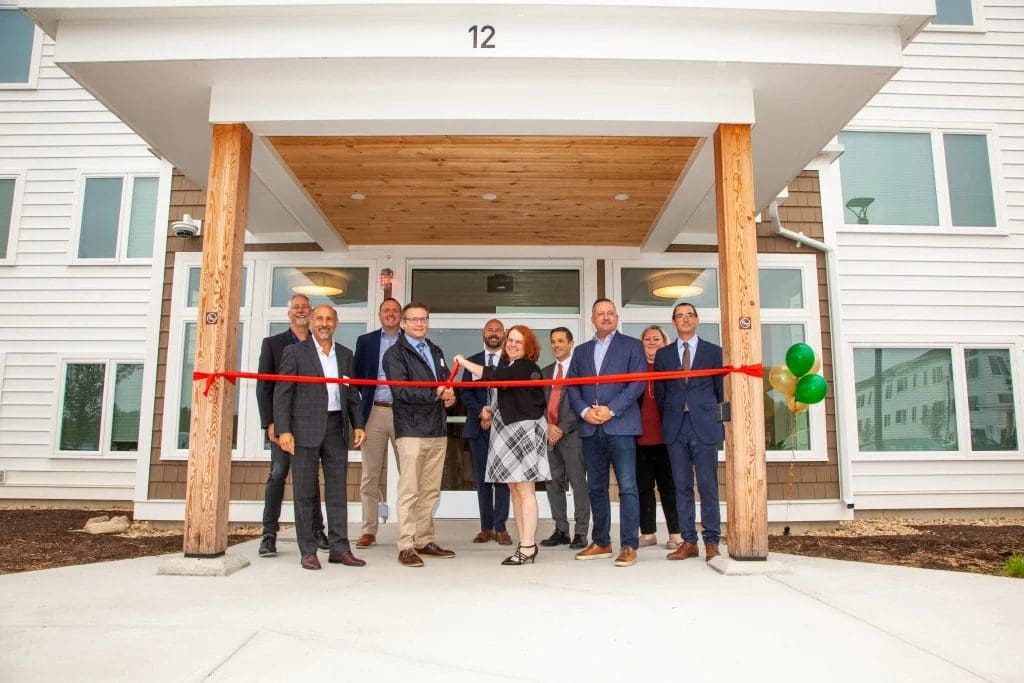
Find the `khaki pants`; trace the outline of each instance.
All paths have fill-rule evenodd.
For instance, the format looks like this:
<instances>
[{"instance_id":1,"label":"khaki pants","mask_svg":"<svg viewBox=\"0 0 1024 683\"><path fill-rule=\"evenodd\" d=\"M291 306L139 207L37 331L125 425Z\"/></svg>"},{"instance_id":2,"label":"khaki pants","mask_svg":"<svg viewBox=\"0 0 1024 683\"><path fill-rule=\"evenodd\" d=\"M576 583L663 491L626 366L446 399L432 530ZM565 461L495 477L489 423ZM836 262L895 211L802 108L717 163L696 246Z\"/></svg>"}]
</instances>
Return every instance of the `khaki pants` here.
<instances>
[{"instance_id":1,"label":"khaki pants","mask_svg":"<svg viewBox=\"0 0 1024 683\"><path fill-rule=\"evenodd\" d=\"M399 465L398 498L399 550L422 547L434 541L433 511L438 501L447 445L447 436L421 438L415 437L401 437L396 440Z\"/></svg>"},{"instance_id":2,"label":"khaki pants","mask_svg":"<svg viewBox=\"0 0 1024 683\"><path fill-rule=\"evenodd\" d=\"M360 486L360 496L362 511L362 534L378 534L379 504L384 500L384 486L387 461L388 443L394 445L397 454L392 407L373 405L365 426L366 438L361 450L362 458L362 470Z\"/></svg>"}]
</instances>

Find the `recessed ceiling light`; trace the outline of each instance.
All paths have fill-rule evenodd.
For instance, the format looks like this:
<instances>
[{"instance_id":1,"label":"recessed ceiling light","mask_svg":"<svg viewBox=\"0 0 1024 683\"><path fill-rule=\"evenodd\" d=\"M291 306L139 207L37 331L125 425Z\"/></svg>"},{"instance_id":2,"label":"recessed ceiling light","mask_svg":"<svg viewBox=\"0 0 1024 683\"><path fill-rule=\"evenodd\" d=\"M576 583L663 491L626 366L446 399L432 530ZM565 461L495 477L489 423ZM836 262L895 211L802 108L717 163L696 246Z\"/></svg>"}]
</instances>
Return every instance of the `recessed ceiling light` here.
<instances>
[{"instance_id":1,"label":"recessed ceiling light","mask_svg":"<svg viewBox=\"0 0 1024 683\"><path fill-rule=\"evenodd\" d=\"M486 193L482 195L481 194L481 198L487 201L494 201L497 199L497 195L493 193Z\"/></svg>"},{"instance_id":2,"label":"recessed ceiling light","mask_svg":"<svg viewBox=\"0 0 1024 683\"><path fill-rule=\"evenodd\" d=\"M618 201L625 201L629 199L630 199L630 195L626 193L621 193L614 196L614 199Z\"/></svg>"},{"instance_id":3,"label":"recessed ceiling light","mask_svg":"<svg viewBox=\"0 0 1024 683\"><path fill-rule=\"evenodd\" d=\"M365 199L367 197L363 194L358 192L355 192L350 195L350 198L357 201L361 201Z\"/></svg>"}]
</instances>

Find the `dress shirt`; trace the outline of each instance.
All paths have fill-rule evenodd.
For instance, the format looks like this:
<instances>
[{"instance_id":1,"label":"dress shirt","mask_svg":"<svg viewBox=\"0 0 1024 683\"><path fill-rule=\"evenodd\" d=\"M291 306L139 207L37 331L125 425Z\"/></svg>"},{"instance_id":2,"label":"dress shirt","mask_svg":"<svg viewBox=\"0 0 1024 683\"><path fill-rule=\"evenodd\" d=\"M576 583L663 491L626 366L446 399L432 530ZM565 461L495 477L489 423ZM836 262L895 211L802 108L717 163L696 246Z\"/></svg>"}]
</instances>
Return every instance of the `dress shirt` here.
<instances>
[{"instance_id":1,"label":"dress shirt","mask_svg":"<svg viewBox=\"0 0 1024 683\"><path fill-rule=\"evenodd\" d=\"M698 344L698 337L695 335L686 342L689 346L691 368L694 361ZM684 349L683 346L684 342L680 339L677 339L677 353L680 360L680 368L682 368L682 358Z\"/></svg>"},{"instance_id":2,"label":"dress shirt","mask_svg":"<svg viewBox=\"0 0 1024 683\"><path fill-rule=\"evenodd\" d=\"M334 344L332 339L329 353L325 355L318 341L314 342L323 371L325 378L339 378L338 363ZM328 396L328 412L340 411L342 409L341 394L341 385L336 383L329 383L326 385Z\"/></svg>"},{"instance_id":3,"label":"dress shirt","mask_svg":"<svg viewBox=\"0 0 1024 683\"><path fill-rule=\"evenodd\" d=\"M417 339L411 336L406 333L405 336L407 341L412 347L427 363L435 379L438 378L437 372L431 352L429 344L427 344L425 336L423 339ZM420 344L424 345L424 351L420 352Z\"/></svg>"},{"instance_id":4,"label":"dress shirt","mask_svg":"<svg viewBox=\"0 0 1024 683\"><path fill-rule=\"evenodd\" d=\"M595 344L594 351L594 365L597 373L600 374L604 358L610 346L612 340L616 332L612 331L607 335L603 341L599 339L596 335L592 338Z\"/></svg>"},{"instance_id":5,"label":"dress shirt","mask_svg":"<svg viewBox=\"0 0 1024 683\"><path fill-rule=\"evenodd\" d=\"M377 379L383 381L387 380L383 367L383 359L384 353L396 343L398 339L399 332L389 335L381 329L380 342L380 348L378 360L378 368ZM377 402L392 403L393 399L390 386L386 385L378 385L375 390L373 400Z\"/></svg>"}]
</instances>

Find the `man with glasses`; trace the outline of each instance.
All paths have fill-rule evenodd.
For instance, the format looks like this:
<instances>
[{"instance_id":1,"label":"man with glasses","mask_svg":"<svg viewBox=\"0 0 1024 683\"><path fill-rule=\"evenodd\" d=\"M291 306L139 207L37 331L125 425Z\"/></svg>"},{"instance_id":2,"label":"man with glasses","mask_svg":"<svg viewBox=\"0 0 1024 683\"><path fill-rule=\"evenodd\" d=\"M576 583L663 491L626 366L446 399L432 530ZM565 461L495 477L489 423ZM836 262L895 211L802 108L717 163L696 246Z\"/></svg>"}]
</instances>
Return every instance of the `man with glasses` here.
<instances>
[{"instance_id":1,"label":"man with glasses","mask_svg":"<svg viewBox=\"0 0 1024 683\"><path fill-rule=\"evenodd\" d=\"M620 552L614 562L615 566L626 567L636 563L639 540L639 503L636 479L636 437L643 433L638 400L647 385L642 381L568 385L566 389L571 407L581 419L580 431L593 519L592 543L576 555L577 560L609 559L612 555L610 532L609 467L614 468L619 490L620 520ZM645 372L646 360L641 341L617 332L618 316L614 302L600 297L592 306L592 323L595 329L595 337L580 346L572 356L568 377L588 377Z\"/></svg>"},{"instance_id":2,"label":"man with glasses","mask_svg":"<svg viewBox=\"0 0 1024 683\"><path fill-rule=\"evenodd\" d=\"M423 567L422 556L453 559L455 552L440 547L435 541L432 513L439 497L447 445L446 409L455 403L454 389L443 387L414 387L392 386L392 409L399 464L399 478L398 482L399 562L406 567ZM387 380L433 382L446 381L449 373L442 350L427 339L429 327L429 309L425 303L411 302L402 309L403 333L392 347L385 352L383 360Z\"/></svg>"},{"instance_id":3,"label":"man with glasses","mask_svg":"<svg viewBox=\"0 0 1024 683\"><path fill-rule=\"evenodd\" d=\"M382 488L387 459L387 448L389 441L397 450L392 409L393 398L390 387L386 385L362 387L362 411L365 423L366 439L362 449L362 469L360 487L360 495L362 510L362 533L355 543L356 549L363 549L375 545L378 528L379 507L384 498ZM386 380L383 364L383 357L387 350L396 343L400 335L401 305L395 298L387 298L380 304L378 316L382 328L360 336L357 340L354 359L354 378Z\"/></svg>"},{"instance_id":4,"label":"man with glasses","mask_svg":"<svg viewBox=\"0 0 1024 683\"><path fill-rule=\"evenodd\" d=\"M701 515L706 562L719 555L720 519L717 467L718 446L724 441L724 427L718 420L718 407L723 399L723 380L721 375L684 379L674 379L655 382L655 397L661 411L664 442L667 446L675 485L680 529L684 542L666 557L671 560L682 560L699 555L695 522L694 474L701 500ZM671 371L721 368L723 364L722 348L698 337L696 333L699 320L695 307L689 303L678 303L673 310L673 324L678 334L677 342L659 349L654 360L654 371Z\"/></svg>"},{"instance_id":5,"label":"man with glasses","mask_svg":"<svg viewBox=\"0 0 1024 683\"><path fill-rule=\"evenodd\" d=\"M258 555L264 558L277 556L276 538L279 528L279 520L285 488L285 483L291 467L291 456L281 450L275 427L273 412L273 398L278 382L258 380L256 390L261 424L270 443L271 455L271 464L265 488L265 502L263 516L263 533ZM287 313L291 326L283 332L263 338L257 371L262 374L278 374L284 347L305 341L309 335L311 308L309 298L302 294L295 294L290 298ZM313 535L320 550L325 551L330 547L325 531L320 502L319 484L315 488L316 498L312 516Z\"/></svg>"}]
</instances>

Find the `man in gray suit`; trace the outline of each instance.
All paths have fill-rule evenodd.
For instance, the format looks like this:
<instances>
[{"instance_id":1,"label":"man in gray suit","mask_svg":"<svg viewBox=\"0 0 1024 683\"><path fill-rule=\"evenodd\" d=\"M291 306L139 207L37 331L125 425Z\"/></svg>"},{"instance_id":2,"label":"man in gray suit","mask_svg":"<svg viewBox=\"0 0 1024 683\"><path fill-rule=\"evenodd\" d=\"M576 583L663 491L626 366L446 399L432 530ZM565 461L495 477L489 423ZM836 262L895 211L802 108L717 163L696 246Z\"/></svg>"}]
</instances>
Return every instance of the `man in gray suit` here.
<instances>
[{"instance_id":1,"label":"man in gray suit","mask_svg":"<svg viewBox=\"0 0 1024 683\"><path fill-rule=\"evenodd\" d=\"M293 491L296 533L303 568L313 570L322 569L316 554L317 543L312 531L317 482L317 468L322 462L330 549L329 562L362 567L366 563L352 554L348 538L346 481L348 452L347 447L346 412L354 428L353 443L358 448L365 439L359 391L352 385L332 383L281 382L274 393L274 420L281 450L292 455ZM321 305L314 309L311 323L312 339L284 348L279 374L331 378L352 377L353 352L333 339L337 326L337 314L333 306Z\"/></svg>"},{"instance_id":2,"label":"man in gray suit","mask_svg":"<svg viewBox=\"0 0 1024 683\"><path fill-rule=\"evenodd\" d=\"M586 471L578 429L578 419L570 406L565 388L546 386L548 435L548 454L552 477L546 490L556 528L548 539L541 541L542 546L551 547L568 544L571 549L584 549L587 544L590 510L590 501L587 488ZM567 374L573 346L573 337L571 331L564 327L557 327L550 332L550 345L556 361L542 369L544 379L563 379ZM570 541L566 496L567 484L572 486L574 502L574 533Z\"/></svg>"}]
</instances>

